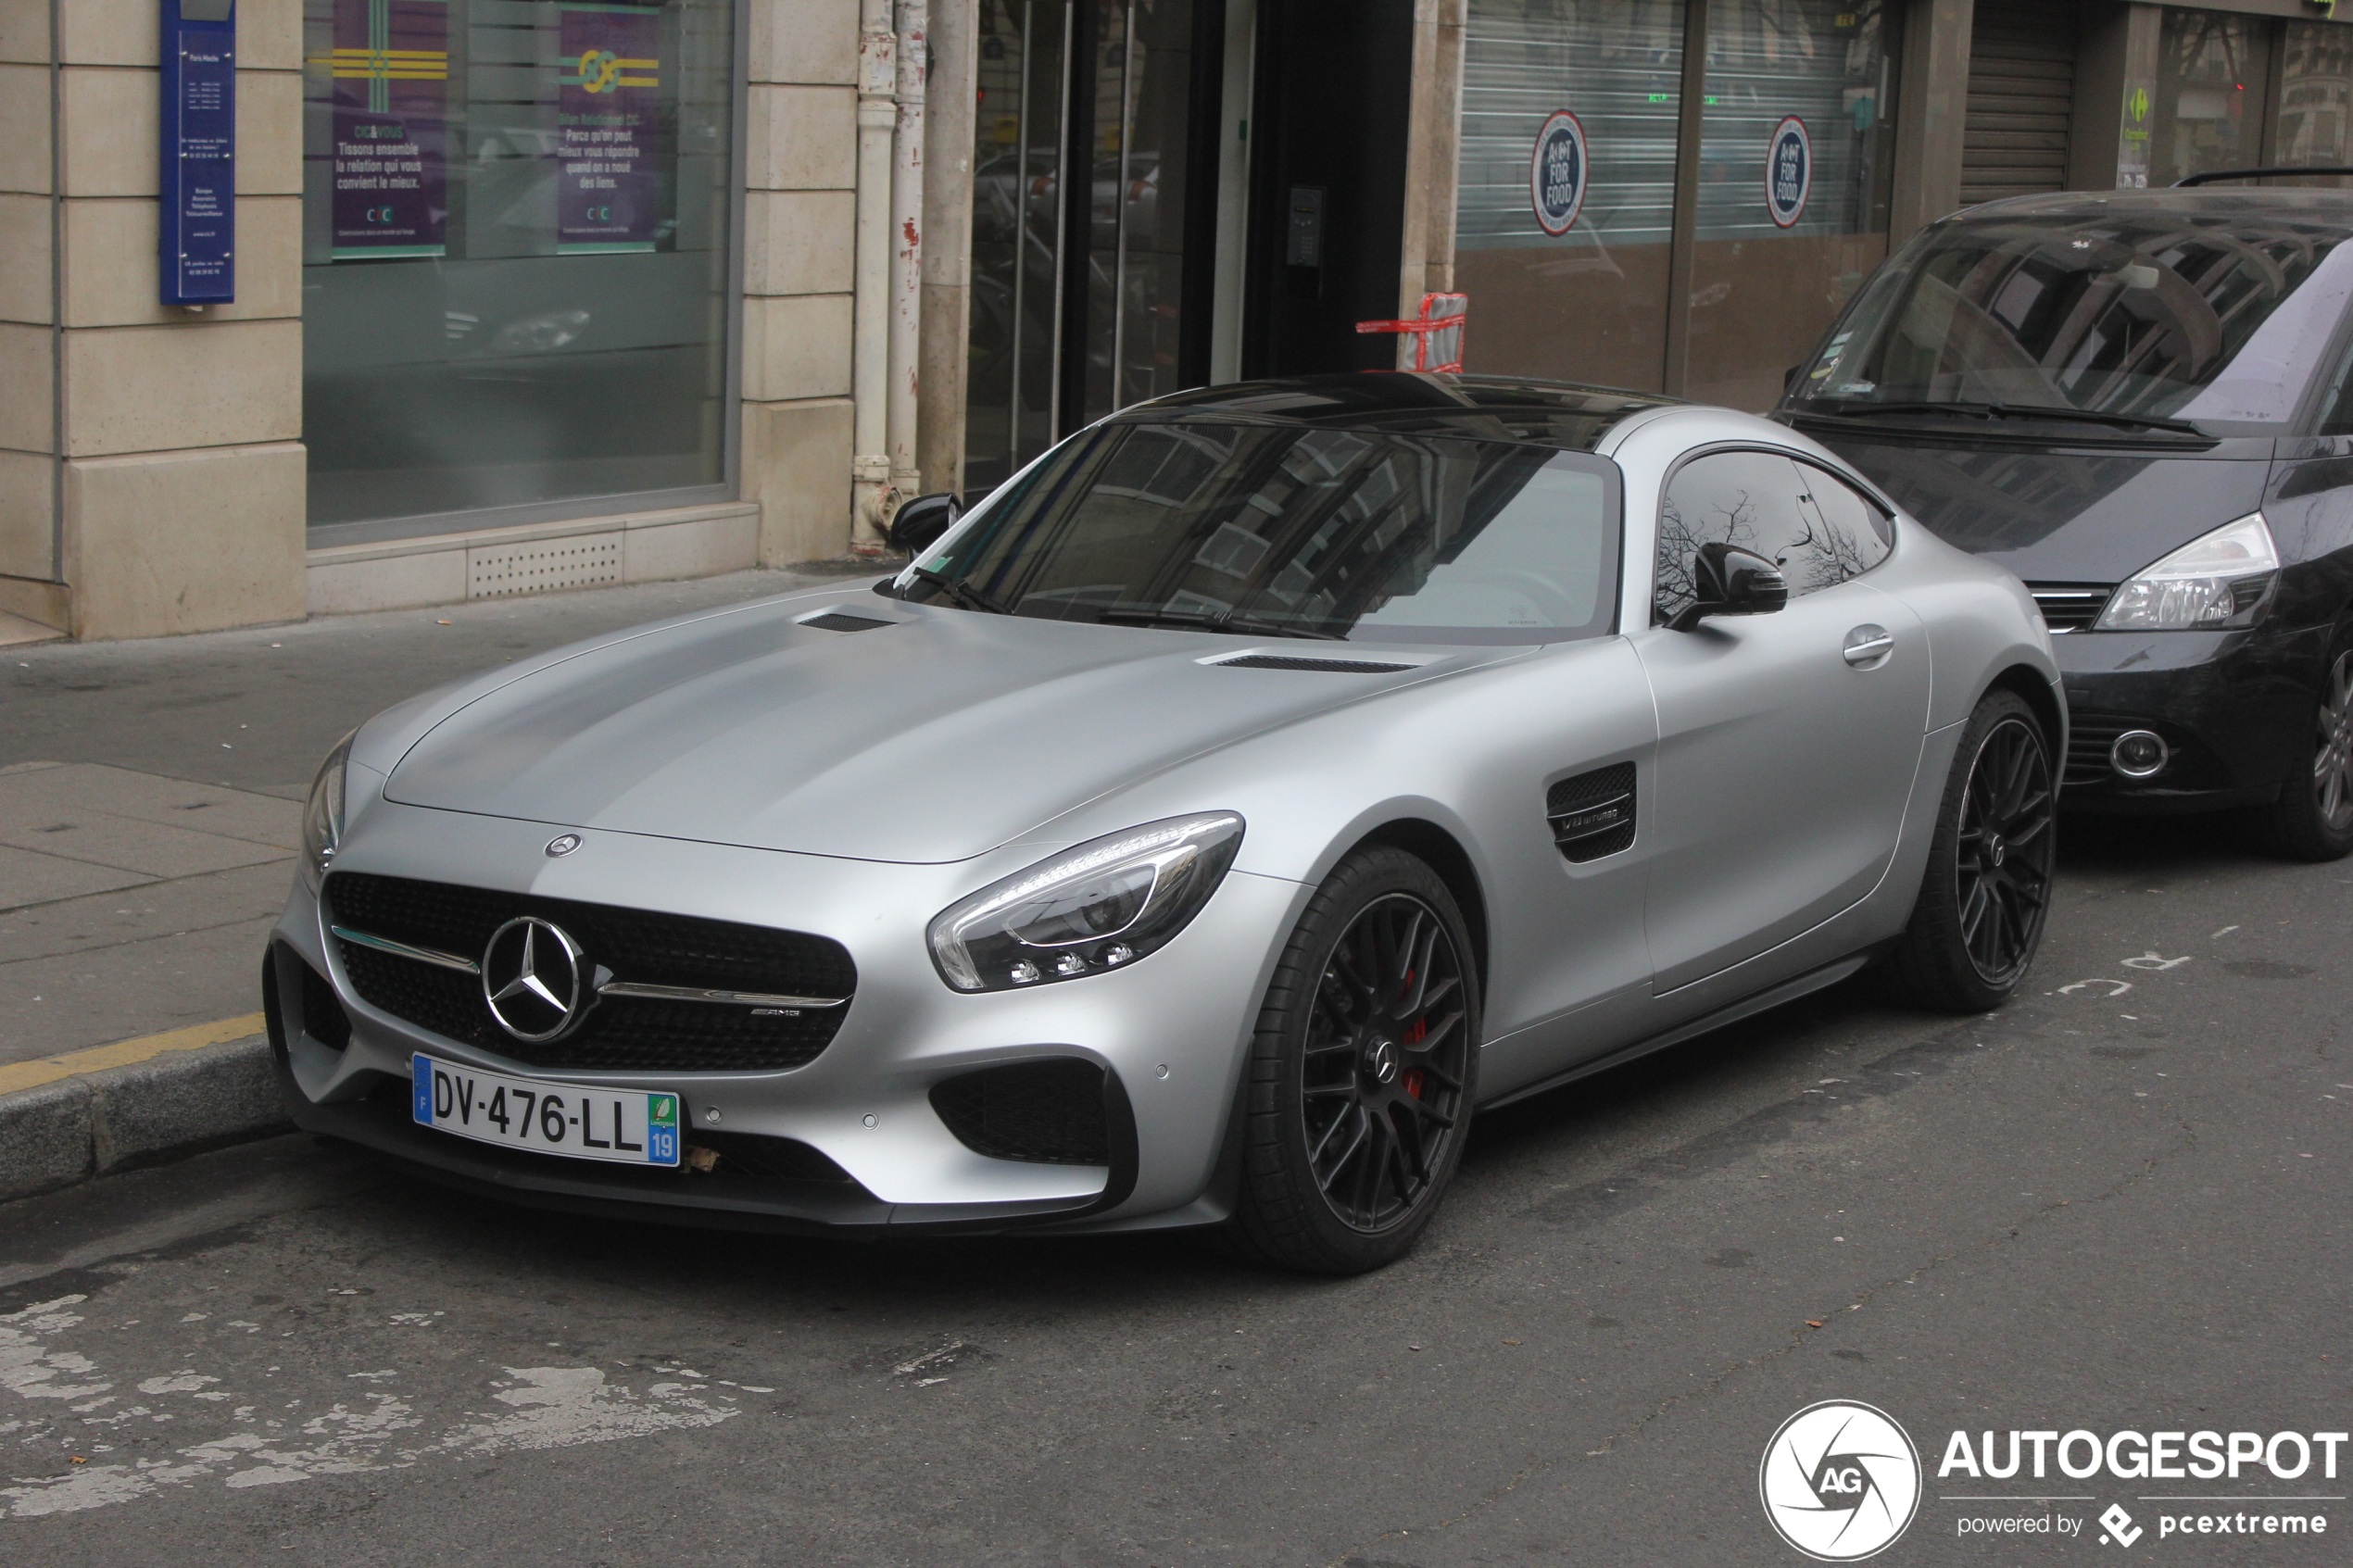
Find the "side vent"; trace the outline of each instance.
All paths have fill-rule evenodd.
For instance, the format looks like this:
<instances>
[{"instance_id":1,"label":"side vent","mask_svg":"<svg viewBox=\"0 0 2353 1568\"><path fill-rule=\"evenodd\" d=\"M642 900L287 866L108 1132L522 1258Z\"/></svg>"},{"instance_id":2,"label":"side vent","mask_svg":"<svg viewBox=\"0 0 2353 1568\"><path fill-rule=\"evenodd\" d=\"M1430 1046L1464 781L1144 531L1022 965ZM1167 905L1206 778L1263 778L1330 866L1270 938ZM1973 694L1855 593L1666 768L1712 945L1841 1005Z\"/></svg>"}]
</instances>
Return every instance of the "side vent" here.
<instances>
[{"instance_id":1,"label":"side vent","mask_svg":"<svg viewBox=\"0 0 2353 1568\"><path fill-rule=\"evenodd\" d=\"M1047 1164L1110 1165L1112 1144L1106 1108L1106 1076L1103 1068L1077 1059L1047 1059L983 1069L952 1077L934 1085L929 1097L936 1112L959 1140L976 1152L996 1159Z\"/></svg>"},{"instance_id":2,"label":"side vent","mask_svg":"<svg viewBox=\"0 0 2353 1568\"><path fill-rule=\"evenodd\" d=\"M898 624L894 620L864 616L852 612L836 609L804 619L798 624L837 633L854 633Z\"/></svg>"},{"instance_id":3,"label":"side vent","mask_svg":"<svg viewBox=\"0 0 2353 1568\"><path fill-rule=\"evenodd\" d=\"M1384 673L1403 671L1419 668L1418 664L1256 654L1215 661L1214 668L1276 670L1314 672L1344 673Z\"/></svg>"},{"instance_id":4,"label":"side vent","mask_svg":"<svg viewBox=\"0 0 2353 1568\"><path fill-rule=\"evenodd\" d=\"M1635 767L1630 760L1564 780L1553 784L1547 794L1546 815L1561 855L1571 863L1582 863L1623 851L1633 844L1636 834Z\"/></svg>"}]
</instances>

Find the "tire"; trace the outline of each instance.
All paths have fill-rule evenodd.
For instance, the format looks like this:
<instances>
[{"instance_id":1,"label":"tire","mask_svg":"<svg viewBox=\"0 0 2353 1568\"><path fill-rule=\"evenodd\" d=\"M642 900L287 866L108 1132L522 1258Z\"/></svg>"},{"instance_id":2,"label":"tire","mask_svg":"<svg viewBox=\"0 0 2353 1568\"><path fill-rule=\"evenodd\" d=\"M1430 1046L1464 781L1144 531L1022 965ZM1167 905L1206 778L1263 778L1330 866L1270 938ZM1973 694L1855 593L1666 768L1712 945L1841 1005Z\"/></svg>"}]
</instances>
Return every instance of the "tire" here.
<instances>
[{"instance_id":1,"label":"tire","mask_svg":"<svg viewBox=\"0 0 2353 1568\"><path fill-rule=\"evenodd\" d=\"M2057 817L2051 743L2034 711L2015 693L1995 690L1981 701L1965 729L1939 809L1923 881L1909 922L1886 963L1886 978L1898 997L1929 1010L1959 1013L1987 1012L2008 999L2024 981L2045 926L2056 853Z\"/></svg>"},{"instance_id":2,"label":"tire","mask_svg":"<svg viewBox=\"0 0 2353 1568\"><path fill-rule=\"evenodd\" d=\"M2330 646L2311 728L2309 765L2299 765L2284 784L2279 800L2269 812L2269 839L2277 852L2295 859L2314 862L2336 861L2353 851L2353 621L2340 627Z\"/></svg>"},{"instance_id":3,"label":"tire","mask_svg":"<svg viewBox=\"0 0 2353 1568\"><path fill-rule=\"evenodd\" d=\"M1447 887L1424 861L1391 847L1372 847L1349 855L1317 890L1282 952L1259 1018L1247 1069L1243 1170L1235 1214L1225 1238L1234 1250L1265 1264L1343 1276L1379 1268L1407 1254L1425 1230L1457 1167L1473 1102L1481 1018L1478 979L1465 922Z\"/></svg>"}]
</instances>

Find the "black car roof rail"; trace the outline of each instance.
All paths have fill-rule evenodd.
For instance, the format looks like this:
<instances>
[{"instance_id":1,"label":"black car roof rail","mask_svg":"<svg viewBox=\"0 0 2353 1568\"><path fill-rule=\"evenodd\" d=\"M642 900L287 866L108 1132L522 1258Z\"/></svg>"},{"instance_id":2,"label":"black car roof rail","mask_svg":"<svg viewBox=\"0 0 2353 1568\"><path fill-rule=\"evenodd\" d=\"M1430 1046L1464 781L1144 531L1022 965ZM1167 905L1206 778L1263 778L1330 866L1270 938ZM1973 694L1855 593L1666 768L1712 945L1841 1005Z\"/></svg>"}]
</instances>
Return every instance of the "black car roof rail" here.
<instances>
[{"instance_id":1,"label":"black car roof rail","mask_svg":"<svg viewBox=\"0 0 2353 1568\"><path fill-rule=\"evenodd\" d=\"M2353 176L2353 166L2305 166L2301 167L2270 167L2207 171L2189 175L2175 182L2174 188L2186 188L2217 182L2256 178L2298 175L2314 176Z\"/></svg>"}]
</instances>

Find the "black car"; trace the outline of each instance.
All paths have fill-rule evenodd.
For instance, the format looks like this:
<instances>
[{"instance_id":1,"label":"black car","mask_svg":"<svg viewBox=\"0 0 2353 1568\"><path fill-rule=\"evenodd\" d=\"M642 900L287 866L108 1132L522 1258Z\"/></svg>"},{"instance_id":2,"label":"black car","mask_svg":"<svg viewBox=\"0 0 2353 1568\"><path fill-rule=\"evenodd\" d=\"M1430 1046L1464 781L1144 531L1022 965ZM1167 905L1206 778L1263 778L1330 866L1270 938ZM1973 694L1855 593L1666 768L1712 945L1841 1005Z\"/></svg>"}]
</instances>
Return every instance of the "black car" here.
<instances>
[{"instance_id":1,"label":"black car","mask_svg":"<svg viewBox=\"0 0 2353 1568\"><path fill-rule=\"evenodd\" d=\"M2353 850L2353 192L2246 186L2042 195L1982 204L1924 229L1879 269L1793 381L1776 416L1838 450L1944 539L2012 568L2030 586L2054 635L2073 721L2065 780L2070 807L2117 812L2259 808L2280 848L2301 859L2332 859Z\"/></svg>"}]
</instances>

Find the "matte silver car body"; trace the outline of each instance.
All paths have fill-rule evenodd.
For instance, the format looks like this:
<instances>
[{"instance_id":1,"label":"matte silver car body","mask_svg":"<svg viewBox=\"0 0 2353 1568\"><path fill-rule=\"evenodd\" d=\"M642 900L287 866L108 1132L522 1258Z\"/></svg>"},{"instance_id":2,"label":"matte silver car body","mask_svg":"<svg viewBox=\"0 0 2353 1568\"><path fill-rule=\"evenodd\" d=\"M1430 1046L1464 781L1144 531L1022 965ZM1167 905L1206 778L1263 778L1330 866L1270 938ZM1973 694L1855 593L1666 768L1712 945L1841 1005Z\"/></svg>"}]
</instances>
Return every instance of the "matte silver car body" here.
<instances>
[{"instance_id":1,"label":"matte silver car body","mask_svg":"<svg viewBox=\"0 0 2353 1568\"><path fill-rule=\"evenodd\" d=\"M1634 413L1597 444L1623 472L1626 516L1618 633L1545 647L1346 644L1412 666L1380 676L1215 667L1253 646L1293 655L1319 645L1000 616L877 597L864 582L693 615L565 648L391 709L361 729L350 751L347 820L333 867L788 928L838 938L857 962L857 992L830 1047L796 1071L741 1074L543 1073L426 1032L361 1003L299 882L276 935L333 982L354 1027L342 1051L297 1035L285 1056L298 1122L418 1156L417 1137L446 1144L453 1171L471 1145L426 1133L396 1147L335 1113L426 1052L528 1077L681 1090L691 1124L803 1140L850 1173L873 1201L829 1213L731 1201L681 1175L664 1191L612 1186L603 1167L552 1159L488 1178L547 1202L600 1200L852 1223L1044 1223L1107 1229L1217 1222L1227 1210L1218 1171L1251 1032L1277 955L1317 884L1352 847L1382 832L1450 839L1475 887L1460 888L1484 955L1483 1104L1530 1092L1843 977L1907 922L1961 726L1992 684L2018 684L2062 725L2048 634L2019 581L1899 519L1893 555L1867 575L1751 621L1710 621L1700 634L1648 626L1654 537L1663 483L1681 458L1715 445L1765 447L1853 470L1786 427L1720 410L1674 405ZM1248 823L1234 868L1189 927L1132 968L1028 990L964 996L944 985L925 947L925 924L948 904L1065 846L1154 820L1214 809ZM1081 1055L1112 1070L1133 1107L1132 1172L988 1159L958 1142L925 1098L951 1072L1041 1055ZM1550 783L1628 759L1637 763L1638 834L1630 849L1579 865L1557 853L1542 810ZM1838 633L1867 621L1894 633L1894 655L1875 671L1842 664ZM1791 680L1768 648L1802 646L1815 622L1828 674ZM848 635L800 624L836 606L902 624ZM583 843L560 859L544 847L566 832Z\"/></svg>"}]
</instances>

